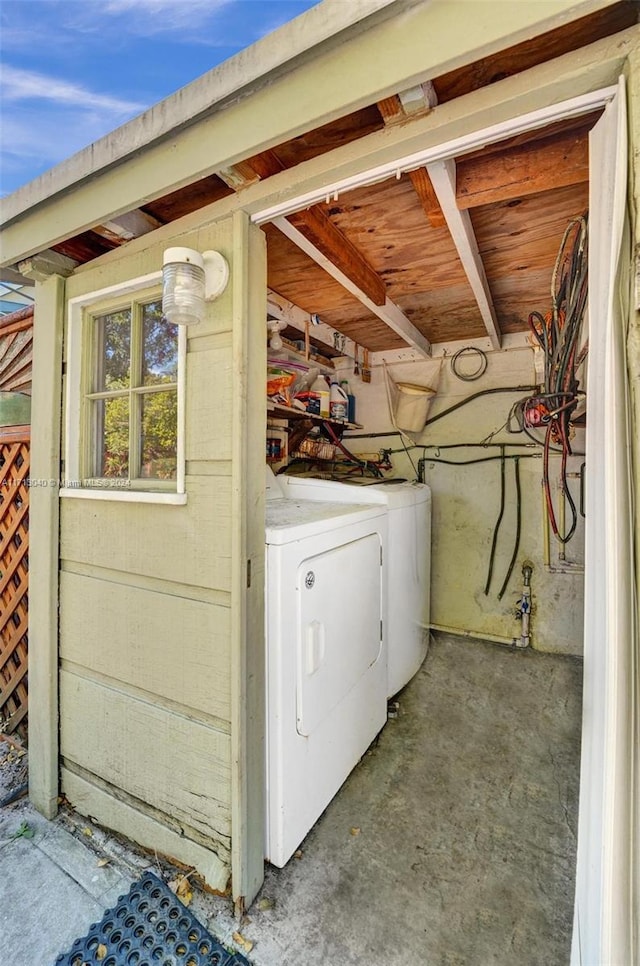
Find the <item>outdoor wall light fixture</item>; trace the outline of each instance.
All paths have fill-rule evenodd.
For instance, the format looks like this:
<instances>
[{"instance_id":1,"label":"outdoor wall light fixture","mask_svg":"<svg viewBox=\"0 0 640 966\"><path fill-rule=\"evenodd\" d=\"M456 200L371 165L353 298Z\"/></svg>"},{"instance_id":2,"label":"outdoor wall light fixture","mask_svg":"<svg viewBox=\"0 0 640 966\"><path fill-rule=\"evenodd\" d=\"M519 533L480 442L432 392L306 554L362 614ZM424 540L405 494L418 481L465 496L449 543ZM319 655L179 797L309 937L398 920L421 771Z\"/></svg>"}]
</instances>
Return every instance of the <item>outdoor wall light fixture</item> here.
<instances>
[{"instance_id":1,"label":"outdoor wall light fixture","mask_svg":"<svg viewBox=\"0 0 640 966\"><path fill-rule=\"evenodd\" d=\"M280 335L280 331L286 327L287 323L283 321L275 320L267 320L267 326L270 336L269 346L272 350L278 351L283 348L283 341Z\"/></svg>"},{"instance_id":2,"label":"outdoor wall light fixture","mask_svg":"<svg viewBox=\"0 0 640 966\"><path fill-rule=\"evenodd\" d=\"M215 300L225 291L229 277L229 267L225 258L218 251L206 251L202 253L183 247L174 247L165 250L163 258L163 280L162 313L168 323L182 325L192 325L200 322L204 319L205 302Z\"/></svg>"}]
</instances>

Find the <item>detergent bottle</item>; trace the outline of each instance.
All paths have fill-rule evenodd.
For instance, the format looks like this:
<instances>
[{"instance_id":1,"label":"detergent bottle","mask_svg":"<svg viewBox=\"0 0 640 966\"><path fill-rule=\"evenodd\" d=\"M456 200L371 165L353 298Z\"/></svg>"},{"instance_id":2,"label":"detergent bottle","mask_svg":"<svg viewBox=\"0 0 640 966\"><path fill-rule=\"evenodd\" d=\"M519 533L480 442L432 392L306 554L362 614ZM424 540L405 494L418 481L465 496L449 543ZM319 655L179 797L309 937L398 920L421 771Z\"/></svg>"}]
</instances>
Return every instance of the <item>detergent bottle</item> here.
<instances>
[{"instance_id":1,"label":"detergent bottle","mask_svg":"<svg viewBox=\"0 0 640 966\"><path fill-rule=\"evenodd\" d=\"M330 390L325 377L319 374L310 389L309 411L327 419L330 415Z\"/></svg>"},{"instance_id":2,"label":"detergent bottle","mask_svg":"<svg viewBox=\"0 0 640 966\"><path fill-rule=\"evenodd\" d=\"M338 382L337 377L333 376L331 380L330 391L330 415L332 419L347 421L348 411L348 402L347 395L344 390Z\"/></svg>"},{"instance_id":3,"label":"detergent bottle","mask_svg":"<svg viewBox=\"0 0 640 966\"><path fill-rule=\"evenodd\" d=\"M347 418L349 423L356 423L356 401L355 396L350 392L348 380L341 380L340 385L347 397Z\"/></svg>"}]
</instances>

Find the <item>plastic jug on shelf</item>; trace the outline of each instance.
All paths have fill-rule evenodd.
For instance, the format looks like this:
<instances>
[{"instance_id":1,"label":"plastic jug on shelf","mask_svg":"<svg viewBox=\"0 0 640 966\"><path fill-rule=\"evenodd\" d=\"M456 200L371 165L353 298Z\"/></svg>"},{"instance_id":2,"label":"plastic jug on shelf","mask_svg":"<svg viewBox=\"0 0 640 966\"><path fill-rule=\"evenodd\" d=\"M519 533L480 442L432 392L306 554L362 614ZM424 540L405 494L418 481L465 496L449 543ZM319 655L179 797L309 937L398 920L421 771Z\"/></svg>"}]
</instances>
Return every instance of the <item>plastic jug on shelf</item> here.
<instances>
[{"instance_id":1,"label":"plastic jug on shelf","mask_svg":"<svg viewBox=\"0 0 640 966\"><path fill-rule=\"evenodd\" d=\"M347 380L341 380L340 385L347 397L347 419L349 423L356 423L356 402L355 395L352 394L349 389L349 385Z\"/></svg>"},{"instance_id":2,"label":"plastic jug on shelf","mask_svg":"<svg viewBox=\"0 0 640 966\"><path fill-rule=\"evenodd\" d=\"M348 401L347 394L338 382L336 377L333 376L330 387L330 418L347 422L348 414Z\"/></svg>"},{"instance_id":3,"label":"plastic jug on shelf","mask_svg":"<svg viewBox=\"0 0 640 966\"><path fill-rule=\"evenodd\" d=\"M330 390L325 377L319 374L309 389L308 412L326 418L330 417Z\"/></svg>"}]
</instances>

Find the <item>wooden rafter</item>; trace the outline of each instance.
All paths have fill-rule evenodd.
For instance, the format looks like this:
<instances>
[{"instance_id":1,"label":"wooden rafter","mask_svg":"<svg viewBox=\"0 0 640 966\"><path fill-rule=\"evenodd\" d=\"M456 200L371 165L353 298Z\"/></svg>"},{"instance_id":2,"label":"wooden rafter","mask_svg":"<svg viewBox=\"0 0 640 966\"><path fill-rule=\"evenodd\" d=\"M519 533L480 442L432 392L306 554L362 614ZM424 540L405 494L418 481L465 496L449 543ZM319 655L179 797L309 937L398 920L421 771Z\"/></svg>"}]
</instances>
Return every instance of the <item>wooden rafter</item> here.
<instances>
[{"instance_id":1,"label":"wooden rafter","mask_svg":"<svg viewBox=\"0 0 640 966\"><path fill-rule=\"evenodd\" d=\"M301 233L377 306L385 305L386 293L384 282L359 251L340 230L336 228L319 205L287 216L289 223Z\"/></svg>"},{"instance_id":2,"label":"wooden rafter","mask_svg":"<svg viewBox=\"0 0 640 966\"><path fill-rule=\"evenodd\" d=\"M260 176L248 162L238 162L238 163L217 171L217 176L229 187L235 191L239 191L260 180Z\"/></svg>"},{"instance_id":3,"label":"wooden rafter","mask_svg":"<svg viewBox=\"0 0 640 966\"><path fill-rule=\"evenodd\" d=\"M426 168L422 167L413 171L409 172L409 176L418 197L419 198L431 227L438 228L446 226L446 221Z\"/></svg>"},{"instance_id":4,"label":"wooden rafter","mask_svg":"<svg viewBox=\"0 0 640 966\"><path fill-rule=\"evenodd\" d=\"M286 169L286 165L279 158L273 150L266 150L252 157L246 162L250 169L262 180L272 176Z\"/></svg>"},{"instance_id":5,"label":"wooden rafter","mask_svg":"<svg viewBox=\"0 0 640 966\"><path fill-rule=\"evenodd\" d=\"M448 227L475 297L493 348L500 349L501 337L494 306L487 279L468 211L459 209L456 200L456 166L453 160L431 162L427 167L431 180L447 222Z\"/></svg>"},{"instance_id":6,"label":"wooden rafter","mask_svg":"<svg viewBox=\"0 0 640 966\"><path fill-rule=\"evenodd\" d=\"M391 97L385 98L377 102L377 106L385 126L406 120L406 116L401 101L397 95L392 95Z\"/></svg>"},{"instance_id":7,"label":"wooden rafter","mask_svg":"<svg viewBox=\"0 0 640 966\"><path fill-rule=\"evenodd\" d=\"M321 206L315 205L288 216L288 221L347 278L377 306L385 305L386 291L384 282L353 243L333 224ZM259 178L264 179L284 170L284 165L273 151L265 151L239 166L234 166L232 176L229 172L221 173L221 177L230 177L226 183L239 185L242 177L246 178L245 186Z\"/></svg>"},{"instance_id":8,"label":"wooden rafter","mask_svg":"<svg viewBox=\"0 0 640 966\"><path fill-rule=\"evenodd\" d=\"M513 199L559 187L588 182L589 178L589 163L588 138L586 133L578 134L574 132L551 140L546 139L506 150L468 159L462 158L457 164L456 200L460 210Z\"/></svg>"},{"instance_id":9,"label":"wooden rafter","mask_svg":"<svg viewBox=\"0 0 640 966\"><path fill-rule=\"evenodd\" d=\"M90 229L53 246L53 250L79 263L84 263L118 247L121 242L112 238L107 238Z\"/></svg>"},{"instance_id":10,"label":"wooden rafter","mask_svg":"<svg viewBox=\"0 0 640 966\"><path fill-rule=\"evenodd\" d=\"M140 209L136 209L118 216L102 225L95 226L94 230L97 234L117 244L121 244L134 238L139 237L150 232L161 226L162 222L150 214Z\"/></svg>"},{"instance_id":11,"label":"wooden rafter","mask_svg":"<svg viewBox=\"0 0 640 966\"><path fill-rule=\"evenodd\" d=\"M474 91L591 44L602 38L614 35L638 23L638 0L620 0L576 19L571 19L559 26L529 38L513 46L500 50L434 78L434 84L440 103L448 102Z\"/></svg>"},{"instance_id":12,"label":"wooden rafter","mask_svg":"<svg viewBox=\"0 0 640 966\"><path fill-rule=\"evenodd\" d=\"M437 97L434 86L430 81L400 94L378 101L377 106L386 127L407 120L408 117L420 116L431 111L437 103ZM445 227L446 222L426 169L420 168L408 173L430 225L435 228Z\"/></svg>"},{"instance_id":13,"label":"wooden rafter","mask_svg":"<svg viewBox=\"0 0 640 966\"><path fill-rule=\"evenodd\" d=\"M427 338L419 332L398 306L387 297L383 305L377 305L347 276L297 228L292 224L289 218L281 217L273 220L273 224L287 237L311 258L390 328L403 338L405 342L427 356L431 354L431 347Z\"/></svg>"}]
</instances>

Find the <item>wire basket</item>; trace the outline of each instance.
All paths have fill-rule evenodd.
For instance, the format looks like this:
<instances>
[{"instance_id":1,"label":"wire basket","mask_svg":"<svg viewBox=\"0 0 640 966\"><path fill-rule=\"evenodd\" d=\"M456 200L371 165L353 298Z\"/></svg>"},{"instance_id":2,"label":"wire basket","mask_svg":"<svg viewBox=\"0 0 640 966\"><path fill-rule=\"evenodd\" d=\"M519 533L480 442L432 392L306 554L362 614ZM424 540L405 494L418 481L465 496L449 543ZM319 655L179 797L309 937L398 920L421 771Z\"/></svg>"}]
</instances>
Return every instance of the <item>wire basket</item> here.
<instances>
[{"instance_id":1,"label":"wire basket","mask_svg":"<svg viewBox=\"0 0 640 966\"><path fill-rule=\"evenodd\" d=\"M326 460L331 460L335 458L336 448L334 444L326 440L305 438L300 443L296 451L293 455L295 457L310 458Z\"/></svg>"}]
</instances>

